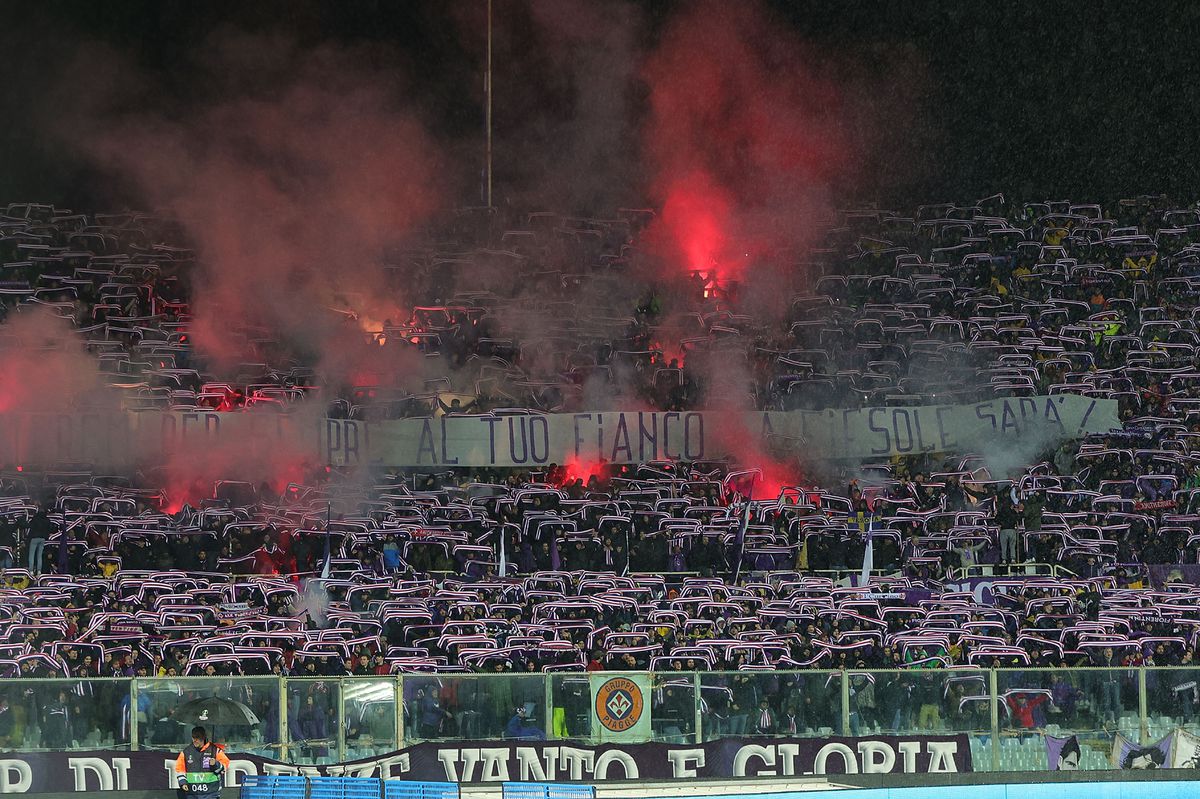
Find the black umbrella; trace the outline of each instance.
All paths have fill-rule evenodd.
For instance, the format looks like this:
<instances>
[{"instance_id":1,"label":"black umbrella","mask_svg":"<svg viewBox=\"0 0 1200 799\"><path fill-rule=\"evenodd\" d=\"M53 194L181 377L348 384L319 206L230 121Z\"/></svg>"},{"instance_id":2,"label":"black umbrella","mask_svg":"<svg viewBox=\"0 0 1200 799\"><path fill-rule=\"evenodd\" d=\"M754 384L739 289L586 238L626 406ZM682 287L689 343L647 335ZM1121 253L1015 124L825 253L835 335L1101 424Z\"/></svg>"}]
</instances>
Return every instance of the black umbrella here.
<instances>
[{"instance_id":1,"label":"black umbrella","mask_svg":"<svg viewBox=\"0 0 1200 799\"><path fill-rule=\"evenodd\" d=\"M175 709L175 718L178 722L205 725L255 725L260 721L253 711L243 703L218 697L207 697L186 702Z\"/></svg>"}]
</instances>

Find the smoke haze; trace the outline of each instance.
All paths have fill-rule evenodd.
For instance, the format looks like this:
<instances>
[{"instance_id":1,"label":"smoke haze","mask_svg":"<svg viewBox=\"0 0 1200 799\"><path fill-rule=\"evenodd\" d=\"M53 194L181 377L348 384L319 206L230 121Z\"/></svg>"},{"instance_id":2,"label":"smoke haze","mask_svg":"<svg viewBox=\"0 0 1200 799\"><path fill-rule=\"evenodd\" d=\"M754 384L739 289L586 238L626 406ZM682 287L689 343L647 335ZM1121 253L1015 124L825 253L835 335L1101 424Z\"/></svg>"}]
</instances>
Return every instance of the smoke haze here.
<instances>
[{"instance_id":1,"label":"smoke haze","mask_svg":"<svg viewBox=\"0 0 1200 799\"><path fill-rule=\"evenodd\" d=\"M0 374L5 378L0 383L0 413L19 414L64 412L82 409L93 410L114 410L117 406L117 397L107 390L96 360L85 351L83 342L68 320L56 315L48 307L28 306L22 312L10 317L0 329Z\"/></svg>"},{"instance_id":2,"label":"smoke haze","mask_svg":"<svg viewBox=\"0 0 1200 799\"><path fill-rule=\"evenodd\" d=\"M370 70L375 53L302 48L293 42L226 32L210 40L197 56L200 71L219 88L214 101L132 112L124 88L88 98L84 116L64 136L84 126L99 132L81 140L89 155L134 183L152 207L176 217L201 258L201 268L192 283L191 332L195 348L218 371L231 371L239 362L263 360L262 340L276 343L281 354L317 364L328 379L344 378L358 359L344 328L360 332L350 313L377 323L402 313L403 297L395 298L382 267L383 249L401 242L443 205L447 182L440 172L440 153L418 118L405 105L403 87L385 69ZM118 63L108 65L121 87L144 84L149 78Z\"/></svg>"},{"instance_id":3,"label":"smoke haze","mask_svg":"<svg viewBox=\"0 0 1200 799\"><path fill-rule=\"evenodd\" d=\"M588 269L550 248L520 253L481 251L464 254L457 270L434 268L439 287L425 295L442 302L457 290L493 290L498 296L486 334L527 344L521 361L534 379L559 380L581 345L620 336L627 317L648 292L658 292L663 310L647 345L682 360L684 335L703 335L681 294L693 269L742 288L711 308L774 315L807 277L795 265L828 223L839 185L852 179L872 122L871 77L843 86L801 40L772 22L761 4L690 3L660 23L637 4L554 0L502 3L496 21L496 163L501 215L526 223L516 212L541 208L613 218L622 204L661 209L642 238L646 251L575 299L575 314L527 276L540 271L569 273ZM336 389L367 384L416 389L444 379L453 390L469 392L483 379L504 395L508 378L421 356L413 347L376 347L363 333L407 321L431 270L421 254L385 263L385 256L427 240L428 226L451 207L476 204L483 117L468 132L446 137L428 118L405 58L378 44L344 46L222 28L185 54L188 72L198 89L184 98L169 81L94 43L83 45L55 95L54 132L122 185L132 186L150 207L176 220L199 259L190 281L191 342L206 371L233 378L255 363L315 370L318 383ZM186 450L169 454L167 474L180 493L219 476L281 483L304 470L297 453L264 440L237 451ZM706 383L708 407L732 412L750 409L749 367L735 347L689 367ZM643 407L632 380L644 360L617 358L607 374L588 376L577 389L590 408ZM460 45L482 73L482 3L460 3L451 8ZM637 227L610 224L604 246L619 253ZM745 462L774 463L767 453L744 451ZM729 441L753 441L758 431L733 430ZM297 413L320 415L322 403L310 403Z\"/></svg>"}]
</instances>

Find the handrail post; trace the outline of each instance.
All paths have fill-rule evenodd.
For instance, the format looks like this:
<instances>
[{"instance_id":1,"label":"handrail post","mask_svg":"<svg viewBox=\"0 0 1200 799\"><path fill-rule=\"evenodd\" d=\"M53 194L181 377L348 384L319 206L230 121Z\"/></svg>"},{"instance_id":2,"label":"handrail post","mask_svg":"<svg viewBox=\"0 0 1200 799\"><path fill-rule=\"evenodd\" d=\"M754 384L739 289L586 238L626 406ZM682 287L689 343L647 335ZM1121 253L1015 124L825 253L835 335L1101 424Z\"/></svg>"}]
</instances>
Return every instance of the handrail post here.
<instances>
[{"instance_id":1,"label":"handrail post","mask_svg":"<svg viewBox=\"0 0 1200 799\"><path fill-rule=\"evenodd\" d=\"M404 676L399 672L394 675L395 683L394 709L395 717L394 725L395 733L395 749L401 749L404 747L405 738L404 713L405 704L404 685Z\"/></svg>"},{"instance_id":2,"label":"handrail post","mask_svg":"<svg viewBox=\"0 0 1200 799\"><path fill-rule=\"evenodd\" d=\"M138 714L137 710L139 702L139 691L138 678L134 677L130 679L129 689L130 697L130 751L135 752L139 751L139 725L137 716Z\"/></svg>"},{"instance_id":3,"label":"handrail post","mask_svg":"<svg viewBox=\"0 0 1200 799\"><path fill-rule=\"evenodd\" d=\"M1141 746L1147 746L1151 743L1149 739L1148 712L1147 682L1146 675L1146 667L1143 665L1138 668L1138 693L1139 715L1139 738Z\"/></svg>"},{"instance_id":4,"label":"handrail post","mask_svg":"<svg viewBox=\"0 0 1200 799\"><path fill-rule=\"evenodd\" d=\"M553 718L554 712L553 685L551 672L543 672L544 724L544 729L546 740L554 740L554 722Z\"/></svg>"},{"instance_id":5,"label":"handrail post","mask_svg":"<svg viewBox=\"0 0 1200 799\"><path fill-rule=\"evenodd\" d=\"M346 677L336 679L335 683L337 692L337 733L336 740L338 756L338 762L346 762L346 736L345 687L344 685Z\"/></svg>"},{"instance_id":6,"label":"handrail post","mask_svg":"<svg viewBox=\"0 0 1200 799\"><path fill-rule=\"evenodd\" d=\"M850 723L850 691L847 670L842 669L840 673L840 681L841 685L840 696L840 704L842 719L841 727L843 736L850 736L851 732Z\"/></svg>"},{"instance_id":7,"label":"handrail post","mask_svg":"<svg viewBox=\"0 0 1200 799\"><path fill-rule=\"evenodd\" d=\"M286 678L281 674L277 679L277 686L279 693L278 705L279 709L277 726L280 760L284 762L289 762L288 758L289 742L287 738L288 732L288 707L287 684Z\"/></svg>"},{"instance_id":8,"label":"handrail post","mask_svg":"<svg viewBox=\"0 0 1200 799\"><path fill-rule=\"evenodd\" d=\"M1000 751L999 708L997 669L988 669L989 681L989 704L991 747L991 771L996 772L1001 771Z\"/></svg>"}]
</instances>

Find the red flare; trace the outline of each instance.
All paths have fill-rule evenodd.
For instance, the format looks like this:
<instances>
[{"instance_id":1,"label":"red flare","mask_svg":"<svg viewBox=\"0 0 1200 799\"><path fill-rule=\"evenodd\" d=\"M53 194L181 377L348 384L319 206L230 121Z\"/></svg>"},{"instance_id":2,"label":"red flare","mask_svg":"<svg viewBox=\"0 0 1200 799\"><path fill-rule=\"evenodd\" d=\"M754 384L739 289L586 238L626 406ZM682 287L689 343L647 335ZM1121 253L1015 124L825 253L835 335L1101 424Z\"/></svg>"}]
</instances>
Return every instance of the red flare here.
<instances>
[{"instance_id":1,"label":"red flare","mask_svg":"<svg viewBox=\"0 0 1200 799\"><path fill-rule=\"evenodd\" d=\"M605 463L597 461L589 461L577 458L571 458L566 461L562 468L562 478L558 485L566 485L580 479L586 485L593 476L601 480L606 478L608 469Z\"/></svg>"},{"instance_id":2,"label":"red flare","mask_svg":"<svg viewBox=\"0 0 1200 799\"><path fill-rule=\"evenodd\" d=\"M720 280L736 277L733 271L738 262L727 260L726 251L729 244L729 228L732 203L728 193L714 183L707 174L697 171L673 181L668 189L662 213L662 223L667 229L686 269Z\"/></svg>"}]
</instances>

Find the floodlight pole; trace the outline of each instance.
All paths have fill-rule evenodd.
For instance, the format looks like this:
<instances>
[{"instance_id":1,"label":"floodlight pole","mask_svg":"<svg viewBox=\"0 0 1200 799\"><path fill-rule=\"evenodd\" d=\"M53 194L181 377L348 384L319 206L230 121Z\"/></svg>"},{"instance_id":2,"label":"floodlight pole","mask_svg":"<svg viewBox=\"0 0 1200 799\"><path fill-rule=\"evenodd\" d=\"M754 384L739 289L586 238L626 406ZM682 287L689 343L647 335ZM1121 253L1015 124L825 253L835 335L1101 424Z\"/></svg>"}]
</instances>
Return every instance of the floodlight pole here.
<instances>
[{"instance_id":1,"label":"floodlight pole","mask_svg":"<svg viewBox=\"0 0 1200 799\"><path fill-rule=\"evenodd\" d=\"M488 208L492 209L492 188L493 180L492 157L492 4L492 0L487 0L487 33L485 87L486 101L485 111L486 141L486 203Z\"/></svg>"}]
</instances>

